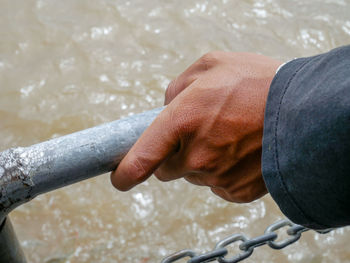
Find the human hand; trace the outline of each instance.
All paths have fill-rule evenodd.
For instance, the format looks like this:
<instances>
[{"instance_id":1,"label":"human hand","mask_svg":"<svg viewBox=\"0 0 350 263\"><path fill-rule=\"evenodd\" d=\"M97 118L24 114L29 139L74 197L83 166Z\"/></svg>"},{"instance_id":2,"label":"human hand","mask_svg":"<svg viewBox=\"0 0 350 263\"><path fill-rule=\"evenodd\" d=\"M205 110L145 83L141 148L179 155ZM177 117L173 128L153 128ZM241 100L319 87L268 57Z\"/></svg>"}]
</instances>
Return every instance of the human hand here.
<instances>
[{"instance_id":1,"label":"human hand","mask_svg":"<svg viewBox=\"0 0 350 263\"><path fill-rule=\"evenodd\" d=\"M165 101L168 105L142 135L111 175L112 184L119 190L126 191L146 180L153 172L160 181L168 181L183 177L188 181L196 185L209 186L213 192L226 200L234 202L250 202L264 195L267 191L261 173L261 158L264 112L269 87L277 69L281 62L264 56L248 53L214 52L205 55L197 61L171 83L166 92Z\"/></svg>"}]
</instances>

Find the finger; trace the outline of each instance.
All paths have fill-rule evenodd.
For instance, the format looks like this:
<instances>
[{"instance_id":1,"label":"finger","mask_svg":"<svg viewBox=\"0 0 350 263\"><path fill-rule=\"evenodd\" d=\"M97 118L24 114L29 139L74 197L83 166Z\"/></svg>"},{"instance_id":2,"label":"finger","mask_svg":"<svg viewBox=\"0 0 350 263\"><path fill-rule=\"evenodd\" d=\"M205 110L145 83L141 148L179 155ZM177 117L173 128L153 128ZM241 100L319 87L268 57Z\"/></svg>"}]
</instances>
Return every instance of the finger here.
<instances>
[{"instance_id":1,"label":"finger","mask_svg":"<svg viewBox=\"0 0 350 263\"><path fill-rule=\"evenodd\" d=\"M196 159L190 156L198 156L198 146L195 144L193 144L193 138L190 134L191 132L187 133L182 130L181 133L181 139L175 152L160 165L154 173L157 178L162 181L168 181L178 179L184 177L192 178L193 177L197 178L192 180L197 182L193 184L199 184L198 181L202 176L203 172L198 169L193 169L193 166L190 165L192 159Z\"/></svg>"},{"instance_id":2,"label":"finger","mask_svg":"<svg viewBox=\"0 0 350 263\"><path fill-rule=\"evenodd\" d=\"M230 194L223 189L221 188L212 187L210 188L212 192L216 195L229 202L235 202L235 201Z\"/></svg>"},{"instance_id":3,"label":"finger","mask_svg":"<svg viewBox=\"0 0 350 263\"><path fill-rule=\"evenodd\" d=\"M167 108L163 110L150 126L146 130L124 158L118 166L116 170L111 174L111 182L118 190L126 191L138 184L146 180L163 161L176 149L179 140L170 120L171 112L170 105Z\"/></svg>"},{"instance_id":4,"label":"finger","mask_svg":"<svg viewBox=\"0 0 350 263\"><path fill-rule=\"evenodd\" d=\"M197 79L197 76L186 74L184 73L186 72L183 73L172 81L171 81L166 90L165 94L165 98L164 105L167 105L179 94L187 87Z\"/></svg>"},{"instance_id":5,"label":"finger","mask_svg":"<svg viewBox=\"0 0 350 263\"><path fill-rule=\"evenodd\" d=\"M204 59L202 57L190 66L182 73L176 78L172 81L171 81L166 90L165 96L165 100L164 104L166 105L170 103L174 98L186 88L191 85L194 81L198 79L200 73L207 70L208 69L206 63L203 63Z\"/></svg>"},{"instance_id":6,"label":"finger","mask_svg":"<svg viewBox=\"0 0 350 263\"><path fill-rule=\"evenodd\" d=\"M184 179L193 184L199 186L206 186L206 185L201 178L202 175L200 173L196 174L194 173L190 173L192 174L189 174L185 176L184 175Z\"/></svg>"},{"instance_id":7,"label":"finger","mask_svg":"<svg viewBox=\"0 0 350 263\"><path fill-rule=\"evenodd\" d=\"M162 181L169 181L196 174L197 176L198 172L194 171L193 172L187 164L189 156L195 154L193 151L193 146L191 142L192 137L188 134L192 132L182 130L184 129L179 128L187 125L183 125L184 115L181 114L183 119L178 123L179 129L179 133L181 134L178 145L173 154L166 159L157 169L154 173L157 178ZM187 116L186 118L191 118ZM175 116L174 119L175 122Z\"/></svg>"},{"instance_id":8,"label":"finger","mask_svg":"<svg viewBox=\"0 0 350 263\"><path fill-rule=\"evenodd\" d=\"M161 181L165 182L181 178L183 175L185 169L183 165L183 158L181 154L179 154L176 150L176 152L164 161L157 169L154 173L155 176Z\"/></svg>"}]
</instances>

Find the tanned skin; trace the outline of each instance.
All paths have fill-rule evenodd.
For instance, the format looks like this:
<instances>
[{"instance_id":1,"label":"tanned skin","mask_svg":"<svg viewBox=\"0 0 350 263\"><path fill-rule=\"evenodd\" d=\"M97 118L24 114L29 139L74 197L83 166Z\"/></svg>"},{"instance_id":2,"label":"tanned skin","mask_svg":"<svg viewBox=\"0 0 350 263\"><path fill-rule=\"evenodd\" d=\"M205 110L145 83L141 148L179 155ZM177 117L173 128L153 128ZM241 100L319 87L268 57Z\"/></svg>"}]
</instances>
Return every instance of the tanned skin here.
<instances>
[{"instance_id":1,"label":"tanned skin","mask_svg":"<svg viewBox=\"0 0 350 263\"><path fill-rule=\"evenodd\" d=\"M157 178L162 181L174 180L182 177L193 184L210 187L213 192L227 201L242 203L253 201L267 193L261 171L261 161L264 112L269 88L276 71L281 62L265 56L248 53L212 52L203 56L168 85L164 101L167 106L143 134L111 175L112 184L119 190L126 191L141 183L154 173Z\"/></svg>"}]
</instances>

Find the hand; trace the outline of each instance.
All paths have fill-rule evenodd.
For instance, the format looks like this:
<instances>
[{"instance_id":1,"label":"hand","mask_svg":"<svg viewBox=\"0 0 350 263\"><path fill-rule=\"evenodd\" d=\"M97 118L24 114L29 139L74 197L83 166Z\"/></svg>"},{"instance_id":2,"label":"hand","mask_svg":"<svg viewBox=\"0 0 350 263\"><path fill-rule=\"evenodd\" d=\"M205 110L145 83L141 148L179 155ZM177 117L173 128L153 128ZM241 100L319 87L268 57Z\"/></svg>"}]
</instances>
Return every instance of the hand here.
<instances>
[{"instance_id":1,"label":"hand","mask_svg":"<svg viewBox=\"0 0 350 263\"><path fill-rule=\"evenodd\" d=\"M246 53L212 52L202 57L177 78L171 82L166 92L165 102L167 106L143 134L111 175L112 184L118 189L124 191L128 190L147 179L153 172L160 181L168 181L183 177L188 181L196 185L209 186L213 192L226 200L234 202L250 202L264 195L267 191L261 173L261 158L264 112L268 91L276 70L282 62L260 55Z\"/></svg>"}]
</instances>

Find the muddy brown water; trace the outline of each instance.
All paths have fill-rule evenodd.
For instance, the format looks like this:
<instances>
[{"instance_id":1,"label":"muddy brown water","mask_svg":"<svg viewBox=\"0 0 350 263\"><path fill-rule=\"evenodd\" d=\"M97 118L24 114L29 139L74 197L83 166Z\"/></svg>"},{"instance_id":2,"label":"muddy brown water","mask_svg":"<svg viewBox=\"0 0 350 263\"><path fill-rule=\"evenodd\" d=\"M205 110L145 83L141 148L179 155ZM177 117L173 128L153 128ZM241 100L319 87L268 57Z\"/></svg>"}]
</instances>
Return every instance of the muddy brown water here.
<instances>
[{"instance_id":1,"label":"muddy brown water","mask_svg":"<svg viewBox=\"0 0 350 263\"><path fill-rule=\"evenodd\" d=\"M10 147L29 145L162 105L164 91L171 80L204 53L215 50L258 52L284 61L297 57L317 54L350 42L350 2L345 0L279 1L275 0L245 1L154 0L142 1L97 0L93 1L63 0L59 1L43 0L0 0L0 151ZM110 184L108 175L104 175L40 196L10 214L29 263L123 262L143 263L158 262L169 253L186 248L192 248L198 251L209 251L216 242L232 233L243 232L252 237L261 234L268 225L283 216L270 196L246 205L232 204L219 199L206 188L192 186L182 180L162 184L153 178L127 193L118 192ZM281 251L261 247L245 262L350 262L350 229L344 228L323 236L315 233L305 233L299 242Z\"/></svg>"}]
</instances>

